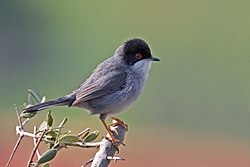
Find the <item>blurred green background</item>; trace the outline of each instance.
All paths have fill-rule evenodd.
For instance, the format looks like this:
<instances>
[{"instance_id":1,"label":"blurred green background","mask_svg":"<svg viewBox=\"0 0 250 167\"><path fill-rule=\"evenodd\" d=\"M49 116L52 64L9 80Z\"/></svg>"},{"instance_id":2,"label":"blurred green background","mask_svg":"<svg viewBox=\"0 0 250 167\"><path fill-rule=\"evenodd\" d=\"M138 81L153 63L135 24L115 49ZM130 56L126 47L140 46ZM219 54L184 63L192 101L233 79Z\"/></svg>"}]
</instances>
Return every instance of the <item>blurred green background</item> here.
<instances>
[{"instance_id":1,"label":"blurred green background","mask_svg":"<svg viewBox=\"0 0 250 167\"><path fill-rule=\"evenodd\" d=\"M13 104L20 105L27 100L27 88L33 88L49 99L58 97L69 93L83 81L99 63L111 56L117 47L129 38L137 37L145 39L149 44L155 57L159 57L161 62L153 64L148 82L140 99L130 108L117 116L129 124L129 130L125 142L127 146L121 148L120 155L126 158L125 162L112 163L111 166L160 166L183 167L250 167L250 83L250 13L249 9L250 1L244 0L235 1L229 0L157 0L153 1L133 0L120 1L118 0L102 1L0 1L0 10L0 127L1 134L0 153L0 166L5 164L17 138L15 134L16 116L14 111ZM76 133L87 127L101 130L101 135L106 133L97 117L89 115L80 109L60 107L52 109L53 115L58 123L66 116L70 119L67 127ZM51 165L55 166L78 166L90 159L96 150L69 149L69 151L61 151ZM26 139L21 145L11 166L24 166L32 149L32 140ZM46 117L46 112L41 112L26 129L32 131L32 126L41 122Z\"/></svg>"}]
</instances>

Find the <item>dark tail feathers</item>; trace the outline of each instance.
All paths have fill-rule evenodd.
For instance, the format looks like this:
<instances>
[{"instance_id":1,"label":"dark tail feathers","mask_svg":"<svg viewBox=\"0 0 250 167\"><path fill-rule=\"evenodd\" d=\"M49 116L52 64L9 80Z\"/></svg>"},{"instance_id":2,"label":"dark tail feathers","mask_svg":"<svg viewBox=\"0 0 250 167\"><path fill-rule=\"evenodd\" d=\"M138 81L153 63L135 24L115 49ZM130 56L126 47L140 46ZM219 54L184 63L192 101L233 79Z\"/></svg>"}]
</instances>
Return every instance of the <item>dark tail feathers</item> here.
<instances>
[{"instance_id":1,"label":"dark tail feathers","mask_svg":"<svg viewBox=\"0 0 250 167\"><path fill-rule=\"evenodd\" d=\"M69 94L71 95L67 95L63 97L53 100L47 101L46 102L35 105L34 105L23 110L24 113L27 113L39 111L46 109L53 106L66 105L71 106L71 105L75 100L76 99L75 94Z\"/></svg>"}]
</instances>

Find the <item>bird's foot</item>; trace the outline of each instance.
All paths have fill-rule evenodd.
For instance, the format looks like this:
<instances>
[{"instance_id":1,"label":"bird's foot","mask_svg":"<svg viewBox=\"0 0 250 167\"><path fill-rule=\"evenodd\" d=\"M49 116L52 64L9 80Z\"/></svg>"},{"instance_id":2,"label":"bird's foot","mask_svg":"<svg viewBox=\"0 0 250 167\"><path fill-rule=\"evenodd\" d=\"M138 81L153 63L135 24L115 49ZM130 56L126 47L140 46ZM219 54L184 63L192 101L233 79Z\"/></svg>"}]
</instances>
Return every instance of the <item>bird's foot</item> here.
<instances>
[{"instance_id":1,"label":"bird's foot","mask_svg":"<svg viewBox=\"0 0 250 167\"><path fill-rule=\"evenodd\" d=\"M114 126L119 125L123 126L126 130L127 132L128 130L128 125L124 123L124 122L119 119L115 117L111 117L111 119L117 121L112 123L111 122L110 126ZM116 133L117 135L117 132Z\"/></svg>"},{"instance_id":2,"label":"bird's foot","mask_svg":"<svg viewBox=\"0 0 250 167\"><path fill-rule=\"evenodd\" d=\"M112 122L109 126L109 128L109 129L117 135L118 135L118 134L117 130L113 129L110 128L110 127L114 127L115 126L120 125L124 127L127 132L128 130L128 125L124 123L124 122L119 119L115 117L111 117L112 121ZM127 146L122 142L121 144L124 146Z\"/></svg>"}]
</instances>

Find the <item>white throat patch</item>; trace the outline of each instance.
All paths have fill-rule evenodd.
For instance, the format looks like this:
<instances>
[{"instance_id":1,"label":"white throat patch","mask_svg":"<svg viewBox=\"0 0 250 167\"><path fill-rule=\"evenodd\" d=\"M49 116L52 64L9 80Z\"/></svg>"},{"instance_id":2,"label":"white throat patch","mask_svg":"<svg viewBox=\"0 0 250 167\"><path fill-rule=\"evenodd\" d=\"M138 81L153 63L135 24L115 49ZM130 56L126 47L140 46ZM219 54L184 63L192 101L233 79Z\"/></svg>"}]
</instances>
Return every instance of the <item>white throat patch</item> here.
<instances>
[{"instance_id":1,"label":"white throat patch","mask_svg":"<svg viewBox=\"0 0 250 167\"><path fill-rule=\"evenodd\" d=\"M142 60L138 62L135 63L132 68L133 68L133 71L137 74L141 76L146 80L148 76L150 68L151 68L151 62L153 62L149 59L146 59Z\"/></svg>"}]
</instances>

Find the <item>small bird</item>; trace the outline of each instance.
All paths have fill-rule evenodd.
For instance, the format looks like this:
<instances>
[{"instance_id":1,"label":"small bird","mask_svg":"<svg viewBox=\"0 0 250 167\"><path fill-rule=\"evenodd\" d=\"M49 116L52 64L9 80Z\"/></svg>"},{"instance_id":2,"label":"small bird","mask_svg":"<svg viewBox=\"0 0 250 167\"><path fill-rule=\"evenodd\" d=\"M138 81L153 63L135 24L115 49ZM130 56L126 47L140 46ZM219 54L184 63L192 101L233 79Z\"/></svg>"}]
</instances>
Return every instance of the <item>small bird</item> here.
<instances>
[{"instance_id":1,"label":"small bird","mask_svg":"<svg viewBox=\"0 0 250 167\"><path fill-rule=\"evenodd\" d=\"M53 106L61 106L63 105L71 107L73 106L86 109L91 114L98 114L101 121L108 132L113 143L116 141L105 121L108 116L112 116L120 112L126 108L139 97L143 89L146 80L147 80L152 61L160 61L159 59L152 56L150 49L147 43L141 39L136 38L126 41L125 43L118 47L113 56L107 59L96 67L96 68L88 78L76 89L72 93L54 100L47 101L24 109L22 113L28 113L40 111Z\"/></svg>"}]
</instances>

